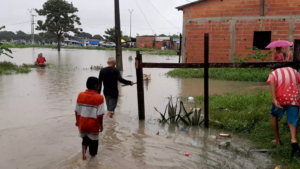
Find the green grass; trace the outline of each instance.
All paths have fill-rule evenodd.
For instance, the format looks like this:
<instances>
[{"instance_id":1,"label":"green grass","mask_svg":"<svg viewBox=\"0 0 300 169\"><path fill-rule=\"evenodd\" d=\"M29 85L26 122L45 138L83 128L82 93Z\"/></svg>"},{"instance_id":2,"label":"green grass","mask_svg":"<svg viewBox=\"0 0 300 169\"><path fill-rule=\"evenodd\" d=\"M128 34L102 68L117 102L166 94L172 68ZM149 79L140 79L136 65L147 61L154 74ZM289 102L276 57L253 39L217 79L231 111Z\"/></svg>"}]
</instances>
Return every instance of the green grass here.
<instances>
[{"instance_id":1,"label":"green grass","mask_svg":"<svg viewBox=\"0 0 300 169\"><path fill-rule=\"evenodd\" d=\"M290 141L291 137L290 135L289 128L286 122L286 118L283 118L279 123L280 133L281 139L284 145L276 148L271 142L274 138L273 131L271 125L269 110L270 110L272 98L270 92L266 91L260 91L250 94L240 93L221 95L217 95L211 96L209 101L210 109L210 115L211 125L217 128L226 129L251 140L258 148L269 149L274 150L269 152L274 161L273 160L274 165L280 165L286 168L294 169L299 168L300 164L300 158L298 161L291 158L291 150ZM201 104L203 103L203 96L199 96L201 97L196 97L195 101ZM297 131L300 133L300 130Z\"/></svg>"},{"instance_id":2,"label":"green grass","mask_svg":"<svg viewBox=\"0 0 300 169\"><path fill-rule=\"evenodd\" d=\"M30 67L26 65L23 65L19 66L14 64L10 62L0 62L0 75L7 75L17 73L29 73L30 71Z\"/></svg>"},{"instance_id":3,"label":"green grass","mask_svg":"<svg viewBox=\"0 0 300 169\"><path fill-rule=\"evenodd\" d=\"M248 68L213 68L209 69L209 78L214 79L232 81L248 81L261 82L265 82L269 76L269 74L272 72L268 69ZM204 69L175 69L169 72L166 74L170 77L179 78L203 78L204 76Z\"/></svg>"},{"instance_id":4,"label":"green grass","mask_svg":"<svg viewBox=\"0 0 300 169\"><path fill-rule=\"evenodd\" d=\"M141 51L142 54L155 55L162 55L175 56L177 55L176 51L170 50L161 50L146 48L122 48L123 51ZM12 44L7 43L3 46L10 48L46 48L57 49L57 46L55 45L30 45ZM114 48L107 48L91 46L82 47L80 46L66 46L64 47L60 47L63 49L72 49L91 50L98 50L113 51L116 49Z\"/></svg>"}]
</instances>

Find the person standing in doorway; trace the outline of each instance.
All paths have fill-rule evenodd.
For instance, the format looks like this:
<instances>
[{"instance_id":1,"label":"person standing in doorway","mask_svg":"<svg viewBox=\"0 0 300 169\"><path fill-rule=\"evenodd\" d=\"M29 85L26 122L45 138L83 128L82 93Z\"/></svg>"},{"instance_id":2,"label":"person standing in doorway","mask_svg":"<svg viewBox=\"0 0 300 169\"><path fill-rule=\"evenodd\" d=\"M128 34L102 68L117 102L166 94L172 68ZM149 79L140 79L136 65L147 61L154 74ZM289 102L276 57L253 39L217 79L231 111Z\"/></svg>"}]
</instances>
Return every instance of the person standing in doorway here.
<instances>
[{"instance_id":1,"label":"person standing in doorway","mask_svg":"<svg viewBox=\"0 0 300 169\"><path fill-rule=\"evenodd\" d=\"M284 59L282 51L282 47L276 47L276 51L273 55L273 59L271 60L275 61L282 62L284 61Z\"/></svg>"},{"instance_id":2,"label":"person standing in doorway","mask_svg":"<svg viewBox=\"0 0 300 169\"><path fill-rule=\"evenodd\" d=\"M297 130L299 111L299 90L298 86L300 82L300 74L296 70L289 67L280 68L276 67L269 76L267 83L270 84L271 92L273 97L272 106L270 111L271 117L271 122L273 129L277 145L282 145L279 134L278 127L278 117L282 117L286 111L287 117L287 121L290 129L291 137L291 141L292 151L291 155L294 156L294 155L299 156L300 154L299 146L297 142Z\"/></svg>"},{"instance_id":3,"label":"person standing in doorway","mask_svg":"<svg viewBox=\"0 0 300 169\"><path fill-rule=\"evenodd\" d=\"M100 95L102 87L102 83L103 81L104 90L104 94L107 106L108 113L108 117L113 118L114 112L117 105L119 93L118 88L118 81L126 85L133 85L134 83L130 81L126 80L122 78L119 70L115 67L116 65L116 61L114 57L110 57L108 60L108 67L102 68L99 74L100 86L100 88L98 92Z\"/></svg>"}]
</instances>

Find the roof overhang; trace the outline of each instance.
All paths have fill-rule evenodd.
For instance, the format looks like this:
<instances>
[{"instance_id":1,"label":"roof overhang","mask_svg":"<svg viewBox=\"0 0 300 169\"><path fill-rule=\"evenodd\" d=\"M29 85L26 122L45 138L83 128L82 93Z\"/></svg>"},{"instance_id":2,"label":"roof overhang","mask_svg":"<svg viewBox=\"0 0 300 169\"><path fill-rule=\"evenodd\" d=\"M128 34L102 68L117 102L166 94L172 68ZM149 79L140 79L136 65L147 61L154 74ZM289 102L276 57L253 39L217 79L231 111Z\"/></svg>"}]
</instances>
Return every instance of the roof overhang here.
<instances>
[{"instance_id":1,"label":"roof overhang","mask_svg":"<svg viewBox=\"0 0 300 169\"><path fill-rule=\"evenodd\" d=\"M206 0L197 0L197 1L186 4L178 7L176 7L176 9L181 10L183 10L183 8L191 5L199 3L204 1Z\"/></svg>"}]
</instances>

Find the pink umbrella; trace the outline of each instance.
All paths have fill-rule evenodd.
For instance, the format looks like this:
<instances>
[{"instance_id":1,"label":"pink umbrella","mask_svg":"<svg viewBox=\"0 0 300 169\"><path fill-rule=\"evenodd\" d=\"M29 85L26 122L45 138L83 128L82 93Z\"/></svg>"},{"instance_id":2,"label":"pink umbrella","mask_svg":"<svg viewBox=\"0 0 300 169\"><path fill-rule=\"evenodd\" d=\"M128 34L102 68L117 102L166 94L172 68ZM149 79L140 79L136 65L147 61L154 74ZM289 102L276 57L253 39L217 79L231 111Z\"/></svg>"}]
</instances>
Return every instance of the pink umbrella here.
<instances>
[{"instance_id":1,"label":"pink umbrella","mask_svg":"<svg viewBox=\"0 0 300 169\"><path fill-rule=\"evenodd\" d=\"M273 42L272 42L265 48L270 48L283 47L292 46L294 45L290 42L285 40L278 40Z\"/></svg>"}]
</instances>

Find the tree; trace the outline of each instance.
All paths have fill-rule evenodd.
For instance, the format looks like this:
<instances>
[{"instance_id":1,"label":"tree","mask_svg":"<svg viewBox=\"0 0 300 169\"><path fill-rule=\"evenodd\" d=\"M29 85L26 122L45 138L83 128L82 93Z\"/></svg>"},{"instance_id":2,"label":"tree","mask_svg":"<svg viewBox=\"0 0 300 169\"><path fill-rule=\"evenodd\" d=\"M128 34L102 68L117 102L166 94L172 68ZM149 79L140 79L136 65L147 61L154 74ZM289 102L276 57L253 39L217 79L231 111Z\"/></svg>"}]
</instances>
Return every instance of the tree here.
<instances>
[{"instance_id":1,"label":"tree","mask_svg":"<svg viewBox=\"0 0 300 169\"><path fill-rule=\"evenodd\" d=\"M170 37L177 38L179 38L181 36L174 34Z\"/></svg>"},{"instance_id":2,"label":"tree","mask_svg":"<svg viewBox=\"0 0 300 169\"><path fill-rule=\"evenodd\" d=\"M98 35L94 35L92 38L94 39L103 40L105 39L100 35L96 34Z\"/></svg>"},{"instance_id":3,"label":"tree","mask_svg":"<svg viewBox=\"0 0 300 169\"><path fill-rule=\"evenodd\" d=\"M116 42L115 28L109 28L111 29L107 29L105 32L105 35L104 36L106 41L111 42L117 43ZM128 36L126 34L124 37L122 31L121 33L121 39L126 40L124 41L128 41L130 40Z\"/></svg>"},{"instance_id":4,"label":"tree","mask_svg":"<svg viewBox=\"0 0 300 169\"><path fill-rule=\"evenodd\" d=\"M105 32L105 35L104 36L106 41L111 42L115 42L116 44L116 41L115 28L110 28L111 29L107 29Z\"/></svg>"},{"instance_id":5,"label":"tree","mask_svg":"<svg viewBox=\"0 0 300 169\"><path fill-rule=\"evenodd\" d=\"M62 36L65 33L69 32L80 33L78 32L83 30L80 28L75 28L75 23L81 26L80 19L77 15L74 14L79 10L75 7L74 7L72 3L68 3L67 1L63 0L49 0L43 4L43 9L37 10L39 9L35 9L39 16L45 16L46 18L45 22L38 20L36 30L45 31L51 35L55 35L57 37L58 47L58 51L60 51L61 42Z\"/></svg>"},{"instance_id":6,"label":"tree","mask_svg":"<svg viewBox=\"0 0 300 169\"><path fill-rule=\"evenodd\" d=\"M75 35L75 36L82 37L82 38L91 39L93 36L89 33L85 32L81 32L76 34Z\"/></svg>"},{"instance_id":7,"label":"tree","mask_svg":"<svg viewBox=\"0 0 300 169\"><path fill-rule=\"evenodd\" d=\"M127 42L127 41L131 41L130 40L129 36L126 35L122 37L123 40Z\"/></svg>"},{"instance_id":8,"label":"tree","mask_svg":"<svg viewBox=\"0 0 300 169\"><path fill-rule=\"evenodd\" d=\"M11 56L6 53L7 52L12 53L12 52L9 48L5 47L3 43L0 43L0 55L3 54L8 56L12 58ZM0 27L0 30L5 28L5 26L1 26L3 27Z\"/></svg>"},{"instance_id":9,"label":"tree","mask_svg":"<svg viewBox=\"0 0 300 169\"><path fill-rule=\"evenodd\" d=\"M161 34L158 36L167 36L165 34Z\"/></svg>"},{"instance_id":10,"label":"tree","mask_svg":"<svg viewBox=\"0 0 300 169\"><path fill-rule=\"evenodd\" d=\"M16 34L15 38L21 40L21 39L26 40L27 40L28 36L26 33L20 30L16 32Z\"/></svg>"},{"instance_id":11,"label":"tree","mask_svg":"<svg viewBox=\"0 0 300 169\"><path fill-rule=\"evenodd\" d=\"M15 39L16 35L14 32L10 31L1 31L0 34L0 40L4 40L9 41L13 39ZM3 26L2 28L4 28Z\"/></svg>"}]
</instances>

